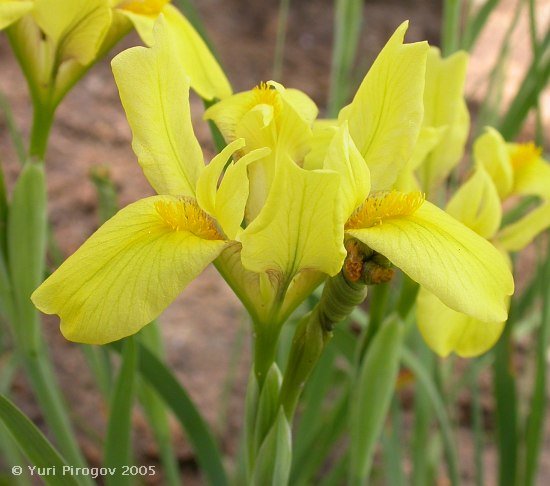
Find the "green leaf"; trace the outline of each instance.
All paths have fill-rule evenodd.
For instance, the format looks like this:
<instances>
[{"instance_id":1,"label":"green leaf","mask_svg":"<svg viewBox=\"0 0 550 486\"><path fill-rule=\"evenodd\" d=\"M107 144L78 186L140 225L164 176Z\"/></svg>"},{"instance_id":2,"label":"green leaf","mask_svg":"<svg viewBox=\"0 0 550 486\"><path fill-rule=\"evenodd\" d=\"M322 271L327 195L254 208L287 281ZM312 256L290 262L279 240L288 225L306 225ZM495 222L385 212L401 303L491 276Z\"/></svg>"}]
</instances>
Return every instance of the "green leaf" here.
<instances>
[{"instance_id":1,"label":"green leaf","mask_svg":"<svg viewBox=\"0 0 550 486\"><path fill-rule=\"evenodd\" d=\"M254 436L254 450L258 451L276 420L279 410L279 396L282 380L282 376L276 364L273 363L266 376L259 398L255 421Z\"/></svg>"},{"instance_id":2,"label":"green leaf","mask_svg":"<svg viewBox=\"0 0 550 486\"><path fill-rule=\"evenodd\" d=\"M403 336L402 325L397 317L391 316L383 325L373 338L362 364L355 384L352 388L350 411L350 458L349 485L362 485L366 484L371 467L376 443L381 433L395 387Z\"/></svg>"},{"instance_id":3,"label":"green leaf","mask_svg":"<svg viewBox=\"0 0 550 486\"><path fill-rule=\"evenodd\" d=\"M46 211L46 194L44 168L42 164L28 162L23 168L14 188L11 207L8 220L8 266L11 277L13 292L19 317L19 324L15 329L19 336L21 343L32 347L38 338L38 331L34 325L27 325L35 322L34 317L36 311L30 300L30 295L39 285L42 281L44 273L44 264L47 236Z\"/></svg>"},{"instance_id":4,"label":"green leaf","mask_svg":"<svg viewBox=\"0 0 550 486\"><path fill-rule=\"evenodd\" d=\"M452 486L456 486L459 484L458 461L452 431L451 423L445 408L444 403L432 378L421 361L417 358L408 349L403 348L401 358L403 365L412 371L419 383L423 386L425 391L430 399L432 406L440 424L443 441L449 472L449 479Z\"/></svg>"},{"instance_id":5,"label":"green leaf","mask_svg":"<svg viewBox=\"0 0 550 486\"><path fill-rule=\"evenodd\" d=\"M116 468L118 474L106 476L106 485L113 485L130 484L132 476L121 476L122 466L132 464L131 443L131 423L136 371L138 359L136 345L133 337L125 338L122 353L122 363L112 396L104 454L104 466L108 468Z\"/></svg>"},{"instance_id":6,"label":"green leaf","mask_svg":"<svg viewBox=\"0 0 550 486\"><path fill-rule=\"evenodd\" d=\"M60 473L67 464L62 457L41 432L15 405L4 396L0 394L0 419L31 463L38 468L54 467L57 473L56 475L47 475L42 478L46 483L55 486L71 486L80 484L73 476Z\"/></svg>"},{"instance_id":7,"label":"green leaf","mask_svg":"<svg viewBox=\"0 0 550 486\"><path fill-rule=\"evenodd\" d=\"M217 486L226 486L228 482L221 460L221 455L210 430L208 426L188 394L168 368L147 348L139 343L139 371L141 375L156 391L180 422L196 454L199 465L206 476L210 485ZM111 345L117 352L121 350L121 343L115 343Z\"/></svg>"},{"instance_id":8,"label":"green leaf","mask_svg":"<svg viewBox=\"0 0 550 486\"><path fill-rule=\"evenodd\" d=\"M254 468L252 480L252 484L256 486L280 486L288 484L292 457L291 446L291 432L290 425L285 415L284 410L280 408L276 420L263 443L258 454Z\"/></svg>"}]
</instances>

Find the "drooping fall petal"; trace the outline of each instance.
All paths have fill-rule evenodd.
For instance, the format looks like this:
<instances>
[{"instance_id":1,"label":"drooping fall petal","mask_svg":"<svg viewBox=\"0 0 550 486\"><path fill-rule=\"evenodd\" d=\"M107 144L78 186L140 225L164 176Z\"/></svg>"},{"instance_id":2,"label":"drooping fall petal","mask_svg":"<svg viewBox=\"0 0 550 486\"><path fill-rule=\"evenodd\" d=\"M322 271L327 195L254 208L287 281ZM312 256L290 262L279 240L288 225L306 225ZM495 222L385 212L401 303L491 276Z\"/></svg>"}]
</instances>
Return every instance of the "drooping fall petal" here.
<instances>
[{"instance_id":1,"label":"drooping fall petal","mask_svg":"<svg viewBox=\"0 0 550 486\"><path fill-rule=\"evenodd\" d=\"M507 315L506 297L513 292L514 286L512 276L505 260L498 250L487 241L440 209L415 194L401 194L394 191L370 198L352 216L346 226L346 232L364 243L370 248L386 257L414 280L436 295L441 301L453 309L467 314L486 322L505 320Z\"/></svg>"},{"instance_id":2,"label":"drooping fall petal","mask_svg":"<svg viewBox=\"0 0 550 486\"><path fill-rule=\"evenodd\" d=\"M504 328L505 322L484 322L453 310L444 304L434 295L422 287L417 298L417 307L416 316L419 329L425 341L432 350L442 357L446 357L454 352L459 356L466 358L477 356L487 351L496 343Z\"/></svg>"},{"instance_id":3,"label":"drooping fall petal","mask_svg":"<svg viewBox=\"0 0 550 486\"><path fill-rule=\"evenodd\" d=\"M178 61L177 55L166 28L162 20L157 24L155 42L153 48L135 47L127 50L118 55L111 63L120 95L133 135L132 146L147 178L158 194L166 194L194 196L196 183L204 164L201 148L194 134L191 122L189 102L189 80Z\"/></svg>"},{"instance_id":4,"label":"drooping fall petal","mask_svg":"<svg viewBox=\"0 0 550 486\"><path fill-rule=\"evenodd\" d=\"M198 207L194 200L177 198L170 196L153 196L134 203L121 210L98 230L43 283L32 295L32 301L43 313L60 315L62 333L70 340L94 344L103 344L133 334L157 316L169 305L188 283L199 275L222 251L227 245L220 235L212 219Z\"/></svg>"}]
</instances>

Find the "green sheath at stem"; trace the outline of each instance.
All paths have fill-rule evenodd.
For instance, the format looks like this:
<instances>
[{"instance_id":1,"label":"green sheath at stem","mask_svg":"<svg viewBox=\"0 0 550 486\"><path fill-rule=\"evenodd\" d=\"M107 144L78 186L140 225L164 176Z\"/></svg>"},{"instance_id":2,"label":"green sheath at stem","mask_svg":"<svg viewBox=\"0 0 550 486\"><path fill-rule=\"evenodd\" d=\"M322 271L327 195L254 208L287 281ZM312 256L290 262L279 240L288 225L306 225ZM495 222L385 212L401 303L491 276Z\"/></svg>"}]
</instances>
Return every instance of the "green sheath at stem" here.
<instances>
[{"instance_id":1,"label":"green sheath at stem","mask_svg":"<svg viewBox=\"0 0 550 486\"><path fill-rule=\"evenodd\" d=\"M314 368L326 345L332 336L332 329L335 324L345 319L354 309L358 305L363 302L367 294L367 286L362 283L350 282L340 273L327 281L320 300L314 309L303 318L298 325L293 341L281 391L280 400L288 419L292 419L302 388L307 379Z\"/></svg>"}]
</instances>

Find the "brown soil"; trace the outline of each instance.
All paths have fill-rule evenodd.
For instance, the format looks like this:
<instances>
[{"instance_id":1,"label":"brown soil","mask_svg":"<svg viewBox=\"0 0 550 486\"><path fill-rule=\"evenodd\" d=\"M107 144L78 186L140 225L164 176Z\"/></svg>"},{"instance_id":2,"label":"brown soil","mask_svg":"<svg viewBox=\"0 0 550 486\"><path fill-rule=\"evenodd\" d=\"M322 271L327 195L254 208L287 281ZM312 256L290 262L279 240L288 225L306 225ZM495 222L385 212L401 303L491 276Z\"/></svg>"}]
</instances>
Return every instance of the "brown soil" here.
<instances>
[{"instance_id":1,"label":"brown soil","mask_svg":"<svg viewBox=\"0 0 550 486\"><path fill-rule=\"evenodd\" d=\"M71 254L98 226L96 193L89 177L91 169L100 165L108 167L119 191L120 205L125 205L153 192L140 170L130 146L130 132L121 107L107 58L98 64L61 104L53 130L47 157L47 168L50 218L64 254ZM236 366L236 380L227 399L222 393L235 344L244 331L248 337L248 326L238 301L213 269L209 268L201 277L191 284L161 318L169 364L186 387L220 438L224 451L230 456L235 454L241 425L242 405L249 361L249 345L247 336ZM248 89L262 80L270 79L277 22L277 2L254 2L250 0L204 0L197 3L203 19L236 90ZM323 108L328 94L332 28L332 2L328 0L310 1L292 1L282 83L306 91ZM105 429L106 406L98 392L78 346L64 340L59 334L56 319L44 319L44 328L62 388L69 403L84 451L92 463L100 464L101 448L97 438ZM365 4L365 25L358 54L358 64L364 72L393 30L403 19L411 19L408 41L427 39L438 44L440 18L439 3L428 0L376 0ZM27 134L30 126L31 110L25 85L5 38L0 38L0 90L8 95L20 127ZM136 410L134 434L139 463L158 464L154 443L143 416ZM174 425L175 444L187 484L201 484L195 469L192 453L178 427ZM14 383L13 394L17 402L37 424L43 425L42 418L24 378L21 374ZM0 124L0 154L9 184L13 184L19 169L5 126ZM192 98L192 111L197 124L196 132L208 157L214 153L207 128L201 120L202 106L198 99ZM493 61L478 49L472 62L473 75ZM116 50L138 44L137 36L131 34ZM465 430L464 447L471 450L469 434ZM545 458L545 472L550 471L548 453ZM160 474L155 480L162 485Z\"/></svg>"}]
</instances>

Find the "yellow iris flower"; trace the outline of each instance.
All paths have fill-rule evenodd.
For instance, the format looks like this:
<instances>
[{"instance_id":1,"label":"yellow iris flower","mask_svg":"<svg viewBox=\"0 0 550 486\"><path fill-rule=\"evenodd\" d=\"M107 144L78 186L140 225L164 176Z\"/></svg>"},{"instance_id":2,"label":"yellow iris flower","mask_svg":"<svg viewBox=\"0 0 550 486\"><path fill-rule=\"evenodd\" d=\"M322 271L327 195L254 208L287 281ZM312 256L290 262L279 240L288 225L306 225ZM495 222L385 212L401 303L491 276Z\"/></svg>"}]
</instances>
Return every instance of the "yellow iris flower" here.
<instances>
[{"instance_id":1,"label":"yellow iris flower","mask_svg":"<svg viewBox=\"0 0 550 486\"><path fill-rule=\"evenodd\" d=\"M181 61L191 79L191 86L205 99L222 98L231 94L231 88L223 72L200 36L190 24L168 0L36 0L30 1L0 0L0 29L7 28L13 47L29 83L34 100L42 106L54 109L66 93L96 60L103 55L134 26L146 44L151 44L154 22L161 14L165 16Z\"/></svg>"},{"instance_id":2,"label":"yellow iris flower","mask_svg":"<svg viewBox=\"0 0 550 486\"><path fill-rule=\"evenodd\" d=\"M112 63L123 103L133 130L133 145L146 176L159 195L140 200L124 208L105 224L49 278L33 293L32 299L37 307L47 313L58 313L61 318L61 330L68 339L99 344L115 340L134 333L157 316L182 290L238 236L248 189L246 165L267 155L268 148L255 150L227 167L219 188L218 180L231 155L245 146L242 138L229 145L205 167L203 155L192 128L188 101L189 83L186 73L175 61L178 57L169 33L166 29L151 49L137 47L120 54ZM138 115L135 90L147 91L142 110ZM164 96L170 96L170 103L164 103ZM170 127L170 132L164 131L159 127ZM159 78L164 81L159 90Z\"/></svg>"},{"instance_id":3,"label":"yellow iris flower","mask_svg":"<svg viewBox=\"0 0 550 486\"><path fill-rule=\"evenodd\" d=\"M451 307L485 320L506 318L506 297L513 292L513 281L505 260L491 244L424 199L419 193L406 194L390 190L409 159L415 146L423 116L424 71L428 47L426 43L402 44L407 26L400 26L379 55L360 87L352 103L341 111L338 122L324 121L317 125L317 134L308 128L316 112L304 94L290 99L279 86L240 93L207 110L206 117L215 121L228 141L240 135L254 144L272 147L272 158L289 158L313 172L322 169L340 174L339 202L341 223L345 228L346 238L353 237L385 256L423 286L436 294ZM242 252L243 266L255 271L266 271L281 267L274 255L271 242L281 238L283 223L290 214L287 208L279 208L288 196L272 182L271 190L276 194L263 209L257 219L244 232L242 238L251 242ZM263 160L261 186L270 200L271 192L267 192L271 173L277 174L278 166L271 160ZM289 248L282 244L281 253L289 254ZM312 150L304 157L308 144ZM296 210L294 218L301 217Z\"/></svg>"},{"instance_id":4,"label":"yellow iris flower","mask_svg":"<svg viewBox=\"0 0 550 486\"><path fill-rule=\"evenodd\" d=\"M522 144L506 143L495 129L487 129L486 133L477 139L474 145L476 167L472 177L463 184L447 204L447 212L499 248L503 252L521 250L539 234L550 226L550 204L548 200L550 183L550 165L540 157L541 151L531 143ZM422 288L419 294L417 304L417 321L423 337L433 350L444 357L453 352L462 357L476 356L490 349L499 338L505 325L505 320L483 320L454 311L431 293ZM542 203L518 221L501 228L503 202L513 195L536 195L542 199Z\"/></svg>"}]
</instances>

